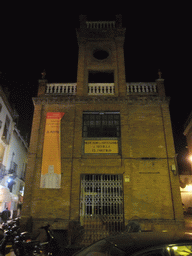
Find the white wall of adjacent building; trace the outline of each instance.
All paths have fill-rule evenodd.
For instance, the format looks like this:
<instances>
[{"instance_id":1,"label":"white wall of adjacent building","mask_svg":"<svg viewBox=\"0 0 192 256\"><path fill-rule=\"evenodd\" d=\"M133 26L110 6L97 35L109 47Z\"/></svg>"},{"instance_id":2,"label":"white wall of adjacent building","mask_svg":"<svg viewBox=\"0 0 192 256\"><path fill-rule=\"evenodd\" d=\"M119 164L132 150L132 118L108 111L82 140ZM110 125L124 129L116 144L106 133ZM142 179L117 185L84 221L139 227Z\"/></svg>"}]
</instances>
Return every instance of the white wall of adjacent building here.
<instances>
[{"instance_id":1,"label":"white wall of adjacent building","mask_svg":"<svg viewBox=\"0 0 192 256\"><path fill-rule=\"evenodd\" d=\"M16 113L11 107L1 87L0 88L0 213L7 207L11 210L12 214L16 212L18 205L22 199L24 191L24 178L27 162L27 156L28 148L27 144L21 135L19 131L16 126L15 119L18 115ZM12 187L10 185L12 181Z\"/></svg>"}]
</instances>

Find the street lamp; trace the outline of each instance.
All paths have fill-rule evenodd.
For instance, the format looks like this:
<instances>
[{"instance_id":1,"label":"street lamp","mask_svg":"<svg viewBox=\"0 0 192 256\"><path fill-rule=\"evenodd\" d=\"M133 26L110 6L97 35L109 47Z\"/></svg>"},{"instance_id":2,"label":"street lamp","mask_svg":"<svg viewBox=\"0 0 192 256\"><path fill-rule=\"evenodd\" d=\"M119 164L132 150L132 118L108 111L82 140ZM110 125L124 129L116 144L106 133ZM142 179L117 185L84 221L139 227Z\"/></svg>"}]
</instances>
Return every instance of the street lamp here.
<instances>
[{"instance_id":1,"label":"street lamp","mask_svg":"<svg viewBox=\"0 0 192 256\"><path fill-rule=\"evenodd\" d=\"M190 170L190 175L192 175L191 171L192 167L192 155L191 153L188 157L188 161L190 162L190 169L189 172Z\"/></svg>"},{"instance_id":2,"label":"street lamp","mask_svg":"<svg viewBox=\"0 0 192 256\"><path fill-rule=\"evenodd\" d=\"M10 176L7 181L9 190L10 190L11 193L12 191L14 183L15 184L16 184L14 180L16 177L14 176Z\"/></svg>"},{"instance_id":3,"label":"street lamp","mask_svg":"<svg viewBox=\"0 0 192 256\"><path fill-rule=\"evenodd\" d=\"M190 155L189 158L188 158L191 163L192 161L192 155Z\"/></svg>"}]
</instances>

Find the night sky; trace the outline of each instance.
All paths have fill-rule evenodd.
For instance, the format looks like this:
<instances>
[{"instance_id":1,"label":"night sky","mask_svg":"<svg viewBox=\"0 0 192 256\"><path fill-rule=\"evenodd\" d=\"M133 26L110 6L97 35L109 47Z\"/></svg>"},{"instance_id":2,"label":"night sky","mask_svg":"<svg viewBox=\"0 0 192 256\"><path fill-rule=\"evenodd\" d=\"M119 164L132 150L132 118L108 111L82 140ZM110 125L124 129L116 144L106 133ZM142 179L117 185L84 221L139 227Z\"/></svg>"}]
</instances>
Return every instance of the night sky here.
<instances>
[{"instance_id":1,"label":"night sky","mask_svg":"<svg viewBox=\"0 0 192 256\"><path fill-rule=\"evenodd\" d=\"M75 28L79 27L79 14L87 14L88 20L115 20L115 14L123 14L123 27L126 27L126 35L124 48L125 54L126 82L146 82L155 81L158 77L158 69L162 70L162 76L165 80L165 86L166 94L170 99L170 109L176 152L178 155L180 173L189 170L188 153L186 147L186 141L183 135L184 125L192 109L191 98L191 76L191 17L189 12L190 8L187 4L179 4L169 5L154 1L134 1L135 4L126 3L118 7L114 1L112 5L106 7L102 4L98 2L90 2L89 6L76 3L67 3L63 7L63 0L61 4L26 4L24 5L17 2L13 4L5 6L1 6L0 21L1 26L0 35L1 38L0 43L0 83L7 86L10 93L10 100L17 110L20 116L19 123L19 128L24 136L27 134L30 135L33 111L32 97L37 95L38 82L44 69L46 70L46 78L49 82L60 83L76 82L77 73L78 47Z\"/></svg>"}]
</instances>

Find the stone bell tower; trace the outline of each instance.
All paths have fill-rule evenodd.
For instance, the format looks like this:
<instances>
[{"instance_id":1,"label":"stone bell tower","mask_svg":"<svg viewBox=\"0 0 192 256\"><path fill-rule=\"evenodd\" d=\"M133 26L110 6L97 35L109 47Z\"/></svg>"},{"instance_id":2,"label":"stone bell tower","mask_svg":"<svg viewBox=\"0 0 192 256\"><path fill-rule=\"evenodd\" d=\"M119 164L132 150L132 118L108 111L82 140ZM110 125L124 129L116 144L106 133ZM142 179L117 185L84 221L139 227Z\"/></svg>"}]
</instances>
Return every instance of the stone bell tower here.
<instances>
[{"instance_id":1,"label":"stone bell tower","mask_svg":"<svg viewBox=\"0 0 192 256\"><path fill-rule=\"evenodd\" d=\"M77 31L77 35L79 47L78 69L77 80L78 89L77 94L78 96L86 95L97 90L94 84L99 83L103 83L114 84L114 90L109 84L109 87L100 87L103 91L107 90L111 91L111 95L116 96L123 96L126 92L125 66L124 63L124 50L123 48L125 36L125 31L126 29L122 27L122 16L117 14L116 18L116 22L114 21L106 22L108 21L100 22L90 22L86 21L86 16L81 15L80 18L80 27ZM90 84L89 89L88 84Z\"/></svg>"}]
</instances>

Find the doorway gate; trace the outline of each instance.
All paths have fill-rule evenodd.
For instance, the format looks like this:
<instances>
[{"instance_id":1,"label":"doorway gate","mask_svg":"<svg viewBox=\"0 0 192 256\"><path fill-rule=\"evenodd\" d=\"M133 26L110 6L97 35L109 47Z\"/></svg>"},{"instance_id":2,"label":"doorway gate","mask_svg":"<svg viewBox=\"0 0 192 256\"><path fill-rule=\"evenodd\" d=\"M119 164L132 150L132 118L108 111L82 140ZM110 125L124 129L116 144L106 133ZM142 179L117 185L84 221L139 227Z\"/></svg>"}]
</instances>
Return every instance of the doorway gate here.
<instances>
[{"instance_id":1,"label":"doorway gate","mask_svg":"<svg viewBox=\"0 0 192 256\"><path fill-rule=\"evenodd\" d=\"M124 226L123 205L123 192L122 175L112 174L85 174L81 176L81 183L80 206L80 215L81 225L84 226L85 231L83 244L89 244L102 238L108 235L117 233L122 231Z\"/></svg>"}]
</instances>

